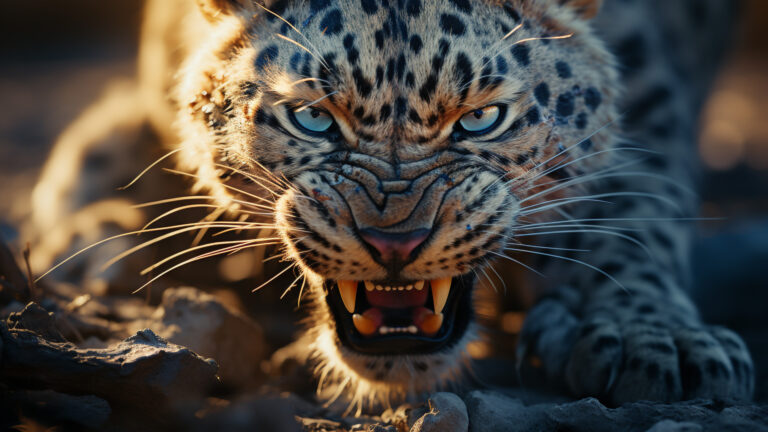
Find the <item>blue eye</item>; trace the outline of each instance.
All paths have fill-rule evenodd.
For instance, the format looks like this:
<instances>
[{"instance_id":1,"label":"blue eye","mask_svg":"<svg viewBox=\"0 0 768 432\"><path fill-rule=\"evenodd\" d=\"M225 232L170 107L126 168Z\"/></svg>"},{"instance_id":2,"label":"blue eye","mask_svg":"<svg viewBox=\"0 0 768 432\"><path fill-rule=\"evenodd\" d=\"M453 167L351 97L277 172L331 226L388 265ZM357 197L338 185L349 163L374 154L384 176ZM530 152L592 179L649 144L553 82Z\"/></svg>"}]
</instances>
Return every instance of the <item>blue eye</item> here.
<instances>
[{"instance_id":1,"label":"blue eye","mask_svg":"<svg viewBox=\"0 0 768 432\"><path fill-rule=\"evenodd\" d=\"M308 131L316 133L320 133L328 131L334 123L332 116L326 112L312 107L306 108L298 108L292 111L291 114L297 124Z\"/></svg>"},{"instance_id":2,"label":"blue eye","mask_svg":"<svg viewBox=\"0 0 768 432\"><path fill-rule=\"evenodd\" d=\"M476 109L465 114L459 121L460 126L467 132L474 133L481 133L490 132L491 128L497 124L501 114L501 108L497 105L492 105L482 108Z\"/></svg>"}]
</instances>

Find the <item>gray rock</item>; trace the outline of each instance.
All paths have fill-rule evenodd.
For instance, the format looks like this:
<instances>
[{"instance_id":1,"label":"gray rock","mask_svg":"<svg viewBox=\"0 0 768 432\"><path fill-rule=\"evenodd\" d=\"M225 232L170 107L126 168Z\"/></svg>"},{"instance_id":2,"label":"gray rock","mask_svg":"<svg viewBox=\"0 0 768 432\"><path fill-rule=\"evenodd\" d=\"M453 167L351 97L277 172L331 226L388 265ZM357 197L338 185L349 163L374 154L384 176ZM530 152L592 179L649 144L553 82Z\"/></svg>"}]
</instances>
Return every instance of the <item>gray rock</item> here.
<instances>
[{"instance_id":1,"label":"gray rock","mask_svg":"<svg viewBox=\"0 0 768 432\"><path fill-rule=\"evenodd\" d=\"M561 404L547 403L526 406L520 400L489 391L473 391L465 396L470 426L469 431L548 431L567 430L571 432L610 432L614 431L643 432L650 429L654 432L686 430L682 429L654 429L680 425L687 428L696 427L693 431L712 432L733 431L768 432L768 407L757 405L731 405L700 400L675 403L671 404L648 402L629 403L617 408L607 408L595 399L589 398ZM658 423L666 419L673 423Z\"/></svg>"},{"instance_id":2,"label":"gray rock","mask_svg":"<svg viewBox=\"0 0 768 432\"><path fill-rule=\"evenodd\" d=\"M469 420L466 406L462 400L456 395L452 393L441 392L431 396L428 402L428 411L417 420L411 429L411 432L466 432L469 427Z\"/></svg>"},{"instance_id":3,"label":"gray rock","mask_svg":"<svg viewBox=\"0 0 768 432\"><path fill-rule=\"evenodd\" d=\"M11 313L7 320L9 328L14 329L25 329L33 331L45 339L52 342L66 342L66 340L56 325L56 319L53 313L47 311L36 303L30 302L21 312Z\"/></svg>"},{"instance_id":4,"label":"gray rock","mask_svg":"<svg viewBox=\"0 0 768 432\"><path fill-rule=\"evenodd\" d=\"M670 420L662 420L650 428L647 432L700 432L703 430L702 426L694 423L688 422L678 422Z\"/></svg>"},{"instance_id":5,"label":"gray rock","mask_svg":"<svg viewBox=\"0 0 768 432\"><path fill-rule=\"evenodd\" d=\"M161 304L150 321L142 322L141 325L150 328L162 337L176 344L188 347L203 356L214 358L219 365L219 376L224 384L232 388L243 389L255 388L260 383L263 376L261 362L266 359L267 353L264 336L260 327L246 316L228 308L211 295L191 287L184 287L164 290Z\"/></svg>"},{"instance_id":6,"label":"gray rock","mask_svg":"<svg viewBox=\"0 0 768 432\"><path fill-rule=\"evenodd\" d=\"M105 425L112 411L109 403L103 399L92 395L85 395L79 396L60 393L49 390L36 391L38 390L13 392L7 395L8 402L20 407L25 414L48 419L54 422L74 425L88 429L95 429Z\"/></svg>"},{"instance_id":7,"label":"gray rock","mask_svg":"<svg viewBox=\"0 0 768 432\"><path fill-rule=\"evenodd\" d=\"M71 344L48 341L32 331L21 328L9 329L5 323L0 323L0 337L3 347L3 361L0 367L0 378L14 389L41 388L69 394L92 395L108 401L112 408L121 407L141 414L142 419L162 424L174 421L174 414L193 413L207 390L217 383L215 361L203 358L188 349L170 344L149 330L143 330L110 349L80 350Z\"/></svg>"}]
</instances>

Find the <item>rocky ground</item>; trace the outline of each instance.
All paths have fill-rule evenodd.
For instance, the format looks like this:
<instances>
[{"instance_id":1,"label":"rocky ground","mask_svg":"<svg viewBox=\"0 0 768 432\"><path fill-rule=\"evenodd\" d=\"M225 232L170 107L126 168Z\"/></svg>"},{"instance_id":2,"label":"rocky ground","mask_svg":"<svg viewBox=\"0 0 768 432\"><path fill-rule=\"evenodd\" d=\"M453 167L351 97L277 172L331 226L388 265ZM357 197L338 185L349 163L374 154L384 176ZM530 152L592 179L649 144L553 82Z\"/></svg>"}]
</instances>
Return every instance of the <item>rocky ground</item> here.
<instances>
[{"instance_id":1,"label":"rocky ground","mask_svg":"<svg viewBox=\"0 0 768 432\"><path fill-rule=\"evenodd\" d=\"M641 402L610 408L591 398L574 400L516 386L472 389L462 393L434 393L422 404L400 406L367 417L344 417L324 407L314 396L312 381L305 370L281 350L274 355L267 351L264 332L258 324L212 295L190 287L165 289L159 305L151 306L137 296L93 296L64 285L32 286L5 247L0 250L0 315L0 400L0 426L20 430L54 430L143 431L177 430L196 431L354 431L386 432L469 431L692 431L768 431L768 405L699 400L670 404ZM493 375L511 374L511 365L488 360L482 366L484 382L503 382ZM765 383L761 381L758 398L765 397ZM764 331L757 335L765 340Z\"/></svg>"}]
</instances>

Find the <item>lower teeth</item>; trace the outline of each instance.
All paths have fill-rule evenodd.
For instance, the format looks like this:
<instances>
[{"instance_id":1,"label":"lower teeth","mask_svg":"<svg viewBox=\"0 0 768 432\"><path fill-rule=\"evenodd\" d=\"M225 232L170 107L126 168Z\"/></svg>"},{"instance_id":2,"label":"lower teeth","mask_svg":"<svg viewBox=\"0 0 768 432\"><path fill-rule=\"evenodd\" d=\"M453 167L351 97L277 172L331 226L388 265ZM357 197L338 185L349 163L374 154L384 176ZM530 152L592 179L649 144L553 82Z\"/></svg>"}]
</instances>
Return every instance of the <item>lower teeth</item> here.
<instances>
[{"instance_id":1,"label":"lower teeth","mask_svg":"<svg viewBox=\"0 0 768 432\"><path fill-rule=\"evenodd\" d=\"M407 327L390 327L382 326L378 329L380 334L399 333L408 333L415 334L418 332L418 328L414 325L411 325Z\"/></svg>"}]
</instances>

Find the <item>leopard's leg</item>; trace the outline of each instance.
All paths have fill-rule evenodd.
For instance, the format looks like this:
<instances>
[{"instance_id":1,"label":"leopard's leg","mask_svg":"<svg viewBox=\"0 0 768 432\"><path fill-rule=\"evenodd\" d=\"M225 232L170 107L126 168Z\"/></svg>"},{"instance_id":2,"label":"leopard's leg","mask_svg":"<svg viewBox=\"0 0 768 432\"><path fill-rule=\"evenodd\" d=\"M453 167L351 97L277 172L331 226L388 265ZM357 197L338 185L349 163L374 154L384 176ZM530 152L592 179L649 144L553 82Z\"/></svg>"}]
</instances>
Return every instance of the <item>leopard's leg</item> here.
<instances>
[{"instance_id":1,"label":"leopard's leg","mask_svg":"<svg viewBox=\"0 0 768 432\"><path fill-rule=\"evenodd\" d=\"M745 344L732 332L704 324L686 292L689 288L690 246L694 228L690 218L696 216L697 198L687 190L695 184L695 129L700 97L714 67L709 63L726 37L720 33L676 29L688 18L681 2L651 1L605 5L610 9L611 19L638 25L605 31L624 64L623 74L629 90L622 108L628 147L642 148L642 152L618 151L638 161L606 181L595 183L591 193L615 193L610 204L575 205L569 210L573 219L614 219L592 222L597 228L621 234L572 233L562 238L569 248L590 250L586 255L571 255L604 270L604 274L570 262L550 258L546 273L561 282L559 290L532 309L522 331L519 354L539 358L548 376L565 383L578 396L598 396L614 404L641 399L668 401L700 397L749 399L753 391L754 370ZM707 10L705 28L723 27L729 12L725 2L702 2ZM627 235L646 246L646 250L626 240ZM664 31L651 31L648 22L660 27ZM650 177L635 176L637 172L649 173ZM670 44L680 49L669 51ZM628 231L615 231L612 226Z\"/></svg>"}]
</instances>

